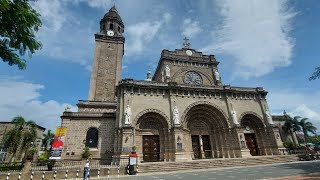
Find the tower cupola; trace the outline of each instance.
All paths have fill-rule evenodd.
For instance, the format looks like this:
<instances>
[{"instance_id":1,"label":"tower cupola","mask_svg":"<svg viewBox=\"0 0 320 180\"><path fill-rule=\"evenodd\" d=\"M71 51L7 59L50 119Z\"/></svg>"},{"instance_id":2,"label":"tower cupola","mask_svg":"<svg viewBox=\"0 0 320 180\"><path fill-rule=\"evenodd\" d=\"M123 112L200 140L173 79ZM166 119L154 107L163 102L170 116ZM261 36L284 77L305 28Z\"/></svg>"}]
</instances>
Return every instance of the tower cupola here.
<instances>
[{"instance_id":1,"label":"tower cupola","mask_svg":"<svg viewBox=\"0 0 320 180\"><path fill-rule=\"evenodd\" d=\"M113 6L104 16L101 20L100 23L100 33L105 34L109 36L122 36L122 35L124 32L124 25L122 20L115 6Z\"/></svg>"}]
</instances>

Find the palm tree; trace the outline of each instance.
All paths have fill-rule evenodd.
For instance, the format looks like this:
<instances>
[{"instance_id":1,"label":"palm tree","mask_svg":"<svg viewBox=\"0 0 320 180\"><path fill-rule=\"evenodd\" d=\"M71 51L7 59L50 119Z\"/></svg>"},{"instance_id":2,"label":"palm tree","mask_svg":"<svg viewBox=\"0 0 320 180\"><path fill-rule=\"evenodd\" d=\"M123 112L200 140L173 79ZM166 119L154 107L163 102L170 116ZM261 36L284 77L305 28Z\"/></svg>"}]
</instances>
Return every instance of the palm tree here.
<instances>
[{"instance_id":1,"label":"palm tree","mask_svg":"<svg viewBox=\"0 0 320 180\"><path fill-rule=\"evenodd\" d=\"M306 144L307 141L306 140L309 135L308 136L308 132L313 133L311 134L316 134L316 132L317 128L314 126L313 125L311 122L308 122L308 118L304 118L300 120L299 124L301 127L302 131L304 135L304 140Z\"/></svg>"},{"instance_id":2,"label":"palm tree","mask_svg":"<svg viewBox=\"0 0 320 180\"><path fill-rule=\"evenodd\" d=\"M50 131L52 130L48 130L47 132L48 133L43 135L44 137L42 141L42 146L46 147L45 148L45 151L47 151L48 144L50 148L51 147L54 140L54 136L56 136Z\"/></svg>"},{"instance_id":3,"label":"palm tree","mask_svg":"<svg viewBox=\"0 0 320 180\"><path fill-rule=\"evenodd\" d=\"M295 147L297 144L293 135L294 133L296 136L296 131L301 131L301 129L299 125L299 119L301 118L300 116L296 116L293 118L286 114L284 114L284 118L285 122L283 128L284 126L284 131L290 134L292 139L292 141Z\"/></svg>"},{"instance_id":4,"label":"palm tree","mask_svg":"<svg viewBox=\"0 0 320 180\"><path fill-rule=\"evenodd\" d=\"M29 121L25 121L25 119L21 116L17 116L13 118L12 122L14 126L4 135L3 142L4 147L5 147L12 156L11 155L10 161L12 161L12 158L16 158L17 152L19 156L20 155L30 148L31 144L35 141L37 137L36 126L35 122L31 120Z\"/></svg>"}]
</instances>

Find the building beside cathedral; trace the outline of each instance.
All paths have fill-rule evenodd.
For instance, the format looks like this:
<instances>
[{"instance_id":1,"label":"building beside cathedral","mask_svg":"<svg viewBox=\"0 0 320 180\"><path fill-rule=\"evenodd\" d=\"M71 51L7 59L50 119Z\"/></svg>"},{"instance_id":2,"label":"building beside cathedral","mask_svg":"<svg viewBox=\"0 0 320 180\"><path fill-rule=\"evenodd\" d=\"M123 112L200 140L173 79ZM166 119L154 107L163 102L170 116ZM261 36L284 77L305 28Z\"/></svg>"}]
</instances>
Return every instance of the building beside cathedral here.
<instances>
[{"instance_id":1,"label":"building beside cathedral","mask_svg":"<svg viewBox=\"0 0 320 180\"><path fill-rule=\"evenodd\" d=\"M145 80L121 79L121 70L125 39L124 34L125 26L116 8L112 7L100 21L100 31L94 35L96 44L94 55L88 100L80 100L78 104L78 112L71 112L67 109L62 116L62 126L66 128L66 137L62 153L62 159L80 159L84 147L88 145L95 158L104 158L128 155L132 146L136 146L136 151L139 155L139 162L164 161L185 161L204 158L235 158L253 156L275 155L279 153L279 148L283 147L278 128L273 125L266 98L268 92L261 87L252 88L246 87L236 87L223 84L218 68L219 62L214 55L206 55L190 47L188 39L184 39L183 47L174 51L162 50L158 65L152 78L149 70Z\"/></svg>"}]
</instances>

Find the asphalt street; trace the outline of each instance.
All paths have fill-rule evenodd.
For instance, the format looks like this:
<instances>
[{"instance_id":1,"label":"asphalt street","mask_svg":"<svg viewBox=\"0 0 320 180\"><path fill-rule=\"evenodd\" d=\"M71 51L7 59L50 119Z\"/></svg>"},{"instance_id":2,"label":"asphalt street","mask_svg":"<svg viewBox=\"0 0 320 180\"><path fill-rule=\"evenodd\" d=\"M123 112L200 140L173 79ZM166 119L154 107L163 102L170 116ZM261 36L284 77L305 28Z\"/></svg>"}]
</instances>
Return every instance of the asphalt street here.
<instances>
[{"instance_id":1,"label":"asphalt street","mask_svg":"<svg viewBox=\"0 0 320 180\"><path fill-rule=\"evenodd\" d=\"M112 180L110 179L118 180L120 179L127 180L177 180L181 179L188 180L247 180L266 179L283 177L303 175L314 173L318 173L320 170L320 161L308 161L304 162L300 162L283 164L265 165L252 166L248 167L224 168L214 169L196 170L173 172L161 173L143 174L132 176L124 176L108 178L99 178L101 179L105 179Z\"/></svg>"}]
</instances>

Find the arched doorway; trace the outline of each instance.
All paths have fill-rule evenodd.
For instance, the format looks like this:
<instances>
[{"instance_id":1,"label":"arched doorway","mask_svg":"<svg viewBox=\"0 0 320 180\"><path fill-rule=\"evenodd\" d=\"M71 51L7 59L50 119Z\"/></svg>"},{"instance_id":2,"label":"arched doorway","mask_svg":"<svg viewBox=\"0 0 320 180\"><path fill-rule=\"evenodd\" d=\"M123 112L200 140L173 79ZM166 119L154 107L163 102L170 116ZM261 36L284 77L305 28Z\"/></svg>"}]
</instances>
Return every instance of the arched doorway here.
<instances>
[{"instance_id":1,"label":"arched doorway","mask_svg":"<svg viewBox=\"0 0 320 180\"><path fill-rule=\"evenodd\" d=\"M155 112L148 112L140 117L137 123L136 133L136 137L137 141L136 142L138 147L143 147L141 148L139 153L142 154L142 159L139 159L143 162L150 162L161 161L165 160L168 147L168 144L166 144L168 141L168 124L164 117L161 115Z\"/></svg>"},{"instance_id":2,"label":"arched doorway","mask_svg":"<svg viewBox=\"0 0 320 180\"><path fill-rule=\"evenodd\" d=\"M191 145L189 149L193 158L194 159L211 158L226 157L230 157L234 156L232 152L232 147L229 145L232 139L231 136L233 132L230 131L227 120L223 113L215 107L208 104L199 104L190 108L187 113L185 117L185 121L188 128L190 132L190 137L189 141Z\"/></svg>"},{"instance_id":3,"label":"arched doorway","mask_svg":"<svg viewBox=\"0 0 320 180\"><path fill-rule=\"evenodd\" d=\"M264 129L264 125L260 118L253 114L247 114L243 116L241 120L241 127L244 128L244 136L246 144L246 147L250 150L250 154L253 156L256 156L265 154L264 151L264 147L262 139L263 139Z\"/></svg>"}]
</instances>

